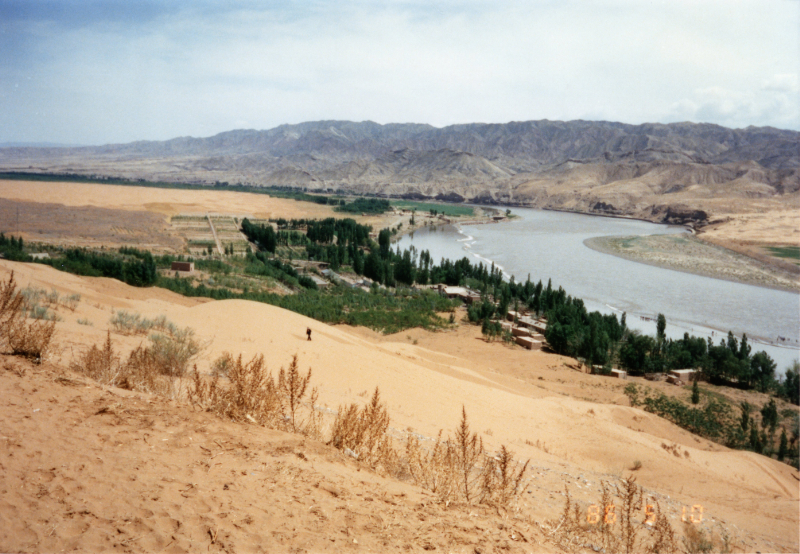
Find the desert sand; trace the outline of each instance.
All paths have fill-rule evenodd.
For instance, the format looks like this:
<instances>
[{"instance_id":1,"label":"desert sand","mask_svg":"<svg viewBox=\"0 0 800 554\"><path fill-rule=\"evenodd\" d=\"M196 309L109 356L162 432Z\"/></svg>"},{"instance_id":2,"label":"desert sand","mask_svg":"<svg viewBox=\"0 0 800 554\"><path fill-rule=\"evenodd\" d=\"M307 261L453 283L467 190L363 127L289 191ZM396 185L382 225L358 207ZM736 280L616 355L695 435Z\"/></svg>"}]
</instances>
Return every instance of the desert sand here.
<instances>
[{"instance_id":1,"label":"desert sand","mask_svg":"<svg viewBox=\"0 0 800 554\"><path fill-rule=\"evenodd\" d=\"M0 180L0 198L29 201L57 203L67 206L86 206L124 210L153 212L169 216L185 213L219 213L251 215L259 218L282 217L287 218L324 218L334 215L332 207L257 194L214 190L206 191L78 183L38 182Z\"/></svg>"},{"instance_id":2,"label":"desert sand","mask_svg":"<svg viewBox=\"0 0 800 554\"><path fill-rule=\"evenodd\" d=\"M677 528L683 506L702 505L707 529L727 528L745 551L798 552L798 472L787 465L753 453L730 450L697 437L653 415L629 406L622 390L626 382L576 372L569 358L484 342L474 326L435 333L413 330L385 338L365 329L333 327L275 307L244 301L206 301L184 298L158 288L136 289L110 279L70 276L45 266L0 261L0 278L15 270L18 283L83 296L75 311L60 311L54 356L43 366L24 369L26 362L6 358L0 374L2 425L0 451L2 501L0 550L161 551L234 550L389 551L430 549L460 551L508 549L529 552L553 551L540 523L559 518L565 482L584 508L597 500L600 480L615 480L639 459L638 482L663 505ZM97 386L63 369L86 347L104 341L112 311L120 308L151 317L163 314L180 326L191 326L207 346L197 361L202 372L224 351L249 358L261 353L275 372L297 353L301 369L313 368L312 384L320 390L319 404L333 410L343 403L363 402L379 386L392 418L391 426L399 444L409 431L429 438L455 427L463 407L491 452L504 443L522 459L531 459L529 491L513 514L492 513L484 508L436 505L433 496L403 481L381 478L320 443L252 426L224 422L175 402ZM116 348L124 352L144 339L111 334ZM673 446L684 455L676 457L661 445ZM313 341L306 341L305 328L312 328Z\"/></svg>"}]
</instances>

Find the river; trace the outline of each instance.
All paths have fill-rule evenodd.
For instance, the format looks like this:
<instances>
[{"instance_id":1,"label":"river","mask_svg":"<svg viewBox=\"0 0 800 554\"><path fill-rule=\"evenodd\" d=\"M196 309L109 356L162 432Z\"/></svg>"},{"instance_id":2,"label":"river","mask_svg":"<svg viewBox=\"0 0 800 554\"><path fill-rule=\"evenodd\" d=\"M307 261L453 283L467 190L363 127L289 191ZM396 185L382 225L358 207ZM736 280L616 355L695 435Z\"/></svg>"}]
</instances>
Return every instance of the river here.
<instances>
[{"instance_id":1,"label":"river","mask_svg":"<svg viewBox=\"0 0 800 554\"><path fill-rule=\"evenodd\" d=\"M419 251L428 250L437 264L443 257L455 260L466 256L473 262L495 263L507 275L523 282L529 275L532 281L552 279L553 287L562 286L568 294L582 298L590 311L621 314L626 311L628 326L655 335L655 317L662 312L667 320L667 336L681 338L685 331L698 336L711 337L717 343L731 330L738 338L745 332L754 351L764 350L775 360L780 374L795 360L800 359L800 294L731 282L642 264L592 250L584 245L584 240L593 237L687 233L685 228L633 220L529 209L515 208L515 220L496 224L426 227L400 238L397 244L404 250L412 245ZM778 337L786 337L786 342L778 345Z\"/></svg>"}]
</instances>

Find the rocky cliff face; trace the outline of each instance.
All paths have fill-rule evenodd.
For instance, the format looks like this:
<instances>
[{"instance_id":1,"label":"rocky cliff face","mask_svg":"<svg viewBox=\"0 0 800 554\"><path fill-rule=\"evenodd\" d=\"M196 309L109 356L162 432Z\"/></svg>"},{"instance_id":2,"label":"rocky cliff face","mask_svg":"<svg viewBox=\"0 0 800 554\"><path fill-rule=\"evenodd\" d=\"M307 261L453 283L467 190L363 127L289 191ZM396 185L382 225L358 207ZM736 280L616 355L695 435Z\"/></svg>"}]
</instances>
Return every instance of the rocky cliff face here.
<instances>
[{"instance_id":1,"label":"rocky cliff face","mask_svg":"<svg viewBox=\"0 0 800 554\"><path fill-rule=\"evenodd\" d=\"M356 193L526 205L653 218L666 213L669 219L703 209L707 199L729 198L750 199L791 195L800 189L800 133L772 128L729 129L715 125L686 123L629 125L623 123L578 121L564 122L544 120L501 124L468 124L437 128L421 124L378 124L371 122L323 121L281 126L267 131L235 130L207 138L183 137L161 142L143 141L128 144L78 148L0 148L0 169L87 173L135 178L210 183L224 181L263 185L295 186L312 190L335 190Z\"/></svg>"}]
</instances>

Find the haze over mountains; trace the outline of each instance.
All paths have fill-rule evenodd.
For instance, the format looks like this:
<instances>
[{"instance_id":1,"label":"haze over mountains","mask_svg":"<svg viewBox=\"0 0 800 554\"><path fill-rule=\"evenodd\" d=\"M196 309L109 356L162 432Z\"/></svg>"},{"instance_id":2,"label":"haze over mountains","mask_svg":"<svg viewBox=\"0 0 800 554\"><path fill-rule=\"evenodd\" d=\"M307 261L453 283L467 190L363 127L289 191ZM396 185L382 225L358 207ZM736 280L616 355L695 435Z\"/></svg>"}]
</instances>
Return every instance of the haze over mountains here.
<instances>
[{"instance_id":1,"label":"haze over mountains","mask_svg":"<svg viewBox=\"0 0 800 554\"><path fill-rule=\"evenodd\" d=\"M323 121L281 126L266 131L234 130L206 138L183 137L165 141L142 141L125 144L75 148L0 148L0 169L76 173L211 184L221 182L287 186L353 193L530 206L638 216L657 220L672 217L701 221L713 211L716 199L780 198L800 190L800 133L767 127L730 129L716 125L687 123L631 125L611 122L572 121L566 122L544 120L501 124L466 124L437 128L423 124L379 124L372 122Z\"/></svg>"}]
</instances>

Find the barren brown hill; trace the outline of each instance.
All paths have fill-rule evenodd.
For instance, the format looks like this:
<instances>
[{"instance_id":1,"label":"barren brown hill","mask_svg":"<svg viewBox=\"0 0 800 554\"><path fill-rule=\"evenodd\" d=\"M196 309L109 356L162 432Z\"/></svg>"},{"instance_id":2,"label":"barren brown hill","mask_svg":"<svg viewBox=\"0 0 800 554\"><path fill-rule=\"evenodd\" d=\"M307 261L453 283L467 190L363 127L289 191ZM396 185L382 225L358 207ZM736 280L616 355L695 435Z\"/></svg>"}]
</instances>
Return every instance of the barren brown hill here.
<instances>
[{"instance_id":1,"label":"barren brown hill","mask_svg":"<svg viewBox=\"0 0 800 554\"><path fill-rule=\"evenodd\" d=\"M686 222L701 225L723 212L750 211L755 200L772 199L778 206L797 208L797 192L800 188L800 133L770 128L729 129L715 125L686 123L629 125L610 122L569 121L533 121L502 124L467 124L439 128L416 124L381 125L371 122L324 121L282 126L267 131L237 130L206 138L184 137L162 142L143 141L129 144L76 148L0 148L0 170L67 173L208 184L219 182L288 186L311 190L528 206L640 217L656 221Z\"/></svg>"},{"instance_id":2,"label":"barren brown hill","mask_svg":"<svg viewBox=\"0 0 800 554\"><path fill-rule=\"evenodd\" d=\"M565 483L582 513L598 502L601 481L615 482L641 461L635 475L647 494L657 499L680 534L682 510L702 505L701 528L718 534L724 527L742 551L796 552L798 548L798 471L755 453L730 450L697 437L649 413L630 407L622 390L625 382L576 372L568 358L483 342L474 326L434 334L417 330L385 338L364 330L330 326L275 307L244 301L198 301L158 289L135 289L110 279L70 276L45 266L0 261L0 279L15 271L18 284L82 296L74 311L59 310L55 355L42 367L6 357L0 372L2 524L0 550L161 551L271 550L278 551L406 550L555 552L555 525L563 508ZM162 314L179 326L190 326L206 346L197 363L202 372L224 351L249 357L261 353L274 372L297 354L302 370L311 367L323 414L349 402L364 403L377 385L388 406L393 436L399 446L410 435L430 438L455 427L463 406L490 453L505 444L522 459L531 459L527 491L513 510L497 512L480 506L436 503L436 497L402 480L384 478L323 444L245 424L225 422L178 401L166 402L144 394L99 387L63 369L90 345L103 343L114 310L126 310L152 318ZM124 354L144 340L111 332L115 347ZM306 327L312 328L313 341L305 340Z\"/></svg>"}]
</instances>

